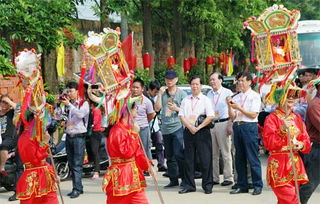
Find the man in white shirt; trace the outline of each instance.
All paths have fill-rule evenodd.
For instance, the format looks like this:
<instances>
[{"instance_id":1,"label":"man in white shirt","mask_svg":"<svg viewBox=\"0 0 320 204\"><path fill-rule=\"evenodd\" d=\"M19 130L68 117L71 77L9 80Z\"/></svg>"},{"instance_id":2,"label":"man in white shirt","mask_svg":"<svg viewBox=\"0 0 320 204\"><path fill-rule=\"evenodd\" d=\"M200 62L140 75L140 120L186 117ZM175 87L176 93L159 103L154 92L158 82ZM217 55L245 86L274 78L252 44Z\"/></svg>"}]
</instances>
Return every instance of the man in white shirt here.
<instances>
[{"instance_id":1,"label":"man in white shirt","mask_svg":"<svg viewBox=\"0 0 320 204\"><path fill-rule=\"evenodd\" d=\"M220 184L223 186L227 186L233 184L233 175L231 147L231 137L227 130L229 124L231 124L229 120L228 107L226 100L226 98L233 95L232 91L226 88L222 87L223 76L220 73L216 72L210 75L209 82L213 90L208 93L207 95L211 102L215 115L214 119L215 127L211 129L212 144L213 170L213 177L214 185L220 183L219 178L219 165L220 149L222 155L224 167L223 171L224 181Z\"/></svg>"},{"instance_id":2,"label":"man in white shirt","mask_svg":"<svg viewBox=\"0 0 320 204\"><path fill-rule=\"evenodd\" d=\"M207 194L211 194L213 185L212 166L212 144L211 139L210 130L208 126L213 120L214 114L210 101L210 99L201 93L201 80L199 76L192 76L190 79L190 83L192 95L185 97L182 101L179 113L179 117L181 121L185 128L184 131L184 140L185 148L184 152L185 160L185 184L183 185L183 189L178 192L181 194L190 192L194 192L196 188L194 177L194 156L196 151L199 156L202 175L202 187L206 195ZM198 118L201 115L205 115L206 117L201 124L197 124Z\"/></svg>"},{"instance_id":3,"label":"man in white shirt","mask_svg":"<svg viewBox=\"0 0 320 204\"><path fill-rule=\"evenodd\" d=\"M238 177L237 182L237 188L229 193L231 194L248 193L247 168L247 161L249 161L251 171L254 190L252 195L257 195L261 194L263 186L261 172L261 164L258 155L258 136L257 119L261 106L261 99L259 94L251 89L252 77L249 73L243 72L237 76L239 88L241 93L232 98L230 97L227 98L228 108L230 119L234 121L233 127L234 135L234 142L236 151L235 160Z\"/></svg>"}]
</instances>

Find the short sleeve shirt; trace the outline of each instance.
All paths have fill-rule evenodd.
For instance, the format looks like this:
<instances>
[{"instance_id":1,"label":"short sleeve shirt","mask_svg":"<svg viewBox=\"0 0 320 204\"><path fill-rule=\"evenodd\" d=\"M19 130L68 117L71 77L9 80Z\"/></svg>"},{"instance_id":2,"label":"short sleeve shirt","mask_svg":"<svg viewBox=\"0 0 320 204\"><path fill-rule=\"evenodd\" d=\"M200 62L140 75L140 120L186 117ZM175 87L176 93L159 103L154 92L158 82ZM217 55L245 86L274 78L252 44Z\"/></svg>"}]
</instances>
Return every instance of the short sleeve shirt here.
<instances>
[{"instance_id":1,"label":"short sleeve shirt","mask_svg":"<svg viewBox=\"0 0 320 204\"><path fill-rule=\"evenodd\" d=\"M259 113L261 109L261 99L259 94L250 88L250 89L245 92L246 93L241 93L237 95L233 98L233 101L247 111ZM258 115L256 118L252 119L244 115L244 114L237 110L235 110L236 116L235 120L233 121L252 122L258 122Z\"/></svg>"},{"instance_id":2,"label":"short sleeve shirt","mask_svg":"<svg viewBox=\"0 0 320 204\"><path fill-rule=\"evenodd\" d=\"M153 113L154 113L154 111L152 103L149 98L145 97L147 96L142 95L142 99L140 103L137 104L137 116L135 120L138 124L140 128L148 127L149 125L147 115Z\"/></svg>"},{"instance_id":3,"label":"short sleeve shirt","mask_svg":"<svg viewBox=\"0 0 320 204\"><path fill-rule=\"evenodd\" d=\"M179 108L181 105L182 100L187 96L186 92L178 88L177 89L176 93L172 95L168 94L165 92L162 96L162 100L161 119L161 130L163 134L171 134L180 129L182 126L181 122L178 116L178 112L174 111L170 112L168 109L167 105L168 103L168 99L173 101Z\"/></svg>"},{"instance_id":4,"label":"short sleeve shirt","mask_svg":"<svg viewBox=\"0 0 320 204\"><path fill-rule=\"evenodd\" d=\"M16 131L15 127L13 123L14 111L13 109L10 109L7 113L1 116L0 117L0 128L1 133L0 136L1 136L3 140L10 137L13 138L16 136Z\"/></svg>"},{"instance_id":5,"label":"short sleeve shirt","mask_svg":"<svg viewBox=\"0 0 320 204\"><path fill-rule=\"evenodd\" d=\"M209 98L201 93L200 94L200 95L195 97L191 95L188 96L182 101L179 113L179 116L182 116L187 119L190 123L190 124L195 125L195 123L197 119L200 115L212 116L213 117L214 116L214 112Z\"/></svg>"},{"instance_id":6,"label":"short sleeve shirt","mask_svg":"<svg viewBox=\"0 0 320 204\"><path fill-rule=\"evenodd\" d=\"M224 119L228 118L229 117L228 110L228 106L226 100L226 99L228 96L232 96L233 94L231 90L223 87L220 88L220 89L215 92L216 91L211 90L207 95L211 102L215 115L215 120Z\"/></svg>"}]
</instances>

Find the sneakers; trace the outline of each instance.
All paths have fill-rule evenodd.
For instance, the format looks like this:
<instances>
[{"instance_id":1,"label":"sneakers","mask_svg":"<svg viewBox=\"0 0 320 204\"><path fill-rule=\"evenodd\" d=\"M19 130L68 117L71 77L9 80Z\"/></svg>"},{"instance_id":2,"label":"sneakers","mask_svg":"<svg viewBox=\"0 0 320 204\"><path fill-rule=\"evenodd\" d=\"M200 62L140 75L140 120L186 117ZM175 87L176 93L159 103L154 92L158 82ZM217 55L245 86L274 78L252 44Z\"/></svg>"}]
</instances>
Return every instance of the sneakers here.
<instances>
[{"instance_id":1,"label":"sneakers","mask_svg":"<svg viewBox=\"0 0 320 204\"><path fill-rule=\"evenodd\" d=\"M164 166L160 166L162 167L158 167L158 172L166 172L167 170L168 169Z\"/></svg>"},{"instance_id":2,"label":"sneakers","mask_svg":"<svg viewBox=\"0 0 320 204\"><path fill-rule=\"evenodd\" d=\"M148 171L144 171L143 173L145 177L150 177L150 173Z\"/></svg>"},{"instance_id":3,"label":"sneakers","mask_svg":"<svg viewBox=\"0 0 320 204\"><path fill-rule=\"evenodd\" d=\"M7 199L9 200L7 201L16 201L17 200L16 195L16 193L15 193Z\"/></svg>"}]
</instances>

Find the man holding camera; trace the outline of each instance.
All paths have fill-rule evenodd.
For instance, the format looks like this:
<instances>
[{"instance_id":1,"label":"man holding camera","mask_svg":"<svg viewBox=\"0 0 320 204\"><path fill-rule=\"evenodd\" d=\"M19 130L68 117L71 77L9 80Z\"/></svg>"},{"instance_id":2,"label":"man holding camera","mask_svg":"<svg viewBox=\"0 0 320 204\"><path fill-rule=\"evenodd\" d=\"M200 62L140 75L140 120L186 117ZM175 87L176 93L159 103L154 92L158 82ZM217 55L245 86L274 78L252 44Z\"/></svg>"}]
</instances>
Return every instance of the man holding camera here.
<instances>
[{"instance_id":1,"label":"man holding camera","mask_svg":"<svg viewBox=\"0 0 320 204\"><path fill-rule=\"evenodd\" d=\"M87 131L87 124L89 113L89 106L88 102L79 98L78 91L78 84L75 82L69 82L67 85L67 96L62 98L61 101L64 105L68 107L69 112L68 117L66 124L66 131L67 135L66 140L66 149L68 157L68 161L69 165L72 175L72 181L73 187L72 191L67 195L71 198L76 198L83 193L82 177L83 167L84 154L85 150L85 135Z\"/></svg>"},{"instance_id":2,"label":"man holding camera","mask_svg":"<svg viewBox=\"0 0 320 204\"><path fill-rule=\"evenodd\" d=\"M165 149L165 153L167 161L168 174L170 179L170 183L163 187L168 188L174 187L179 185L178 177L181 176L183 181L184 169L184 157L183 150L184 146L183 141L183 128L178 116L178 112L180 111L180 106L181 102L187 95L183 90L179 89L176 85L178 81L178 74L172 69L168 69L165 74L165 82L167 87L164 86L160 88L156 102L154 107L156 112L160 111L161 119L161 131L163 135Z\"/></svg>"},{"instance_id":3,"label":"man holding camera","mask_svg":"<svg viewBox=\"0 0 320 204\"><path fill-rule=\"evenodd\" d=\"M183 189L178 192L182 194L190 192L194 192L196 188L194 177L194 161L195 149L199 156L202 175L202 187L206 195L207 194L211 194L213 185L212 158L212 144L209 125L211 124L214 117L214 114L211 103L209 98L201 93L201 80L199 76L192 76L190 79L190 83L192 95L188 96L182 101L181 106L179 113L179 117L182 123L185 127L184 132L184 142L185 146L184 155L186 159L185 162L185 184ZM206 118L201 121L200 120L201 117Z\"/></svg>"}]
</instances>

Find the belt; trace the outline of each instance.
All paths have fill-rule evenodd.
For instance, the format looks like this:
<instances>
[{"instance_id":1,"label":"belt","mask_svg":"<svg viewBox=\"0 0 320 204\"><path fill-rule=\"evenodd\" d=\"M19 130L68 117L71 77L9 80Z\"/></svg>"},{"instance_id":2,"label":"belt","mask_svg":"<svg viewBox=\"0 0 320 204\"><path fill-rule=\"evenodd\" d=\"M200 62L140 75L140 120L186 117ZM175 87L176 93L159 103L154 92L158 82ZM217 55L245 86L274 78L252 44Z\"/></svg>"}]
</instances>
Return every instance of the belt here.
<instances>
[{"instance_id":1,"label":"belt","mask_svg":"<svg viewBox=\"0 0 320 204\"><path fill-rule=\"evenodd\" d=\"M258 123L256 122L250 122L240 121L236 121L232 123L235 125L239 125L237 126L242 125L249 124Z\"/></svg>"},{"instance_id":2,"label":"belt","mask_svg":"<svg viewBox=\"0 0 320 204\"><path fill-rule=\"evenodd\" d=\"M25 163L24 166L25 169L28 170L36 169L45 167L46 165L46 161L44 160L43 159L39 165L35 165L29 162Z\"/></svg>"},{"instance_id":3,"label":"belt","mask_svg":"<svg viewBox=\"0 0 320 204\"><path fill-rule=\"evenodd\" d=\"M134 157L126 159L122 158L115 158L111 157L111 163L115 164L116 163L120 164L123 163L127 163L135 161L135 158Z\"/></svg>"},{"instance_id":4,"label":"belt","mask_svg":"<svg viewBox=\"0 0 320 204\"><path fill-rule=\"evenodd\" d=\"M81 137L85 136L85 133L78 133L76 134L68 134L66 135L72 138L75 137Z\"/></svg>"},{"instance_id":5,"label":"belt","mask_svg":"<svg viewBox=\"0 0 320 204\"><path fill-rule=\"evenodd\" d=\"M224 122L229 120L229 118L224 118L222 119L214 120L214 123Z\"/></svg>"}]
</instances>

